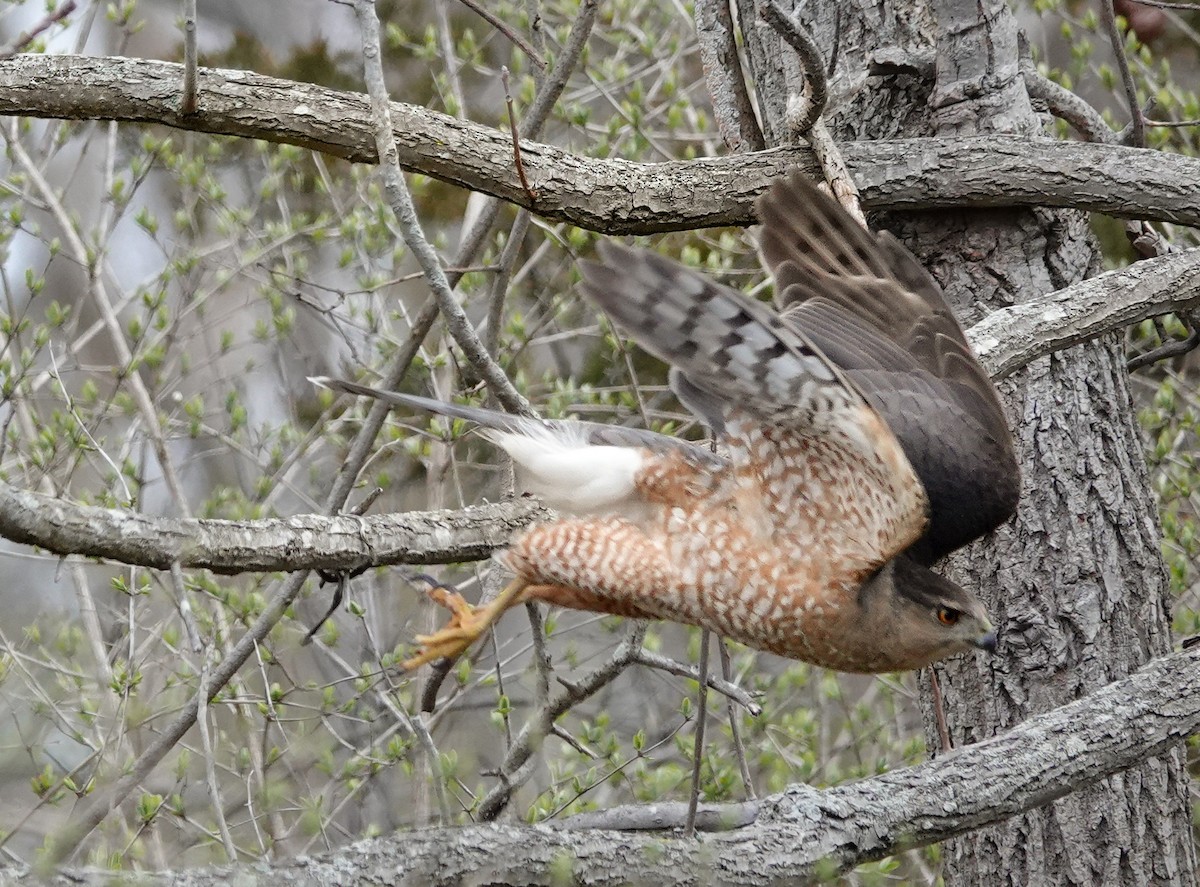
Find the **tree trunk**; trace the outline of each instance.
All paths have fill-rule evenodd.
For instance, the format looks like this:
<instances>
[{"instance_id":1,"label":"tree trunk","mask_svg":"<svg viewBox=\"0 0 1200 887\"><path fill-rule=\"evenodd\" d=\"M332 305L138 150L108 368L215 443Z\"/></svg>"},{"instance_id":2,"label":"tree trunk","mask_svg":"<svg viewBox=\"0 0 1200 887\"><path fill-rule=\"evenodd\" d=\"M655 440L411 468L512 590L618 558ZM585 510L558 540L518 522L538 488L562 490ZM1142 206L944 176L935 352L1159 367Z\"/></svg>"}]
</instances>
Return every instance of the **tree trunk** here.
<instances>
[{"instance_id":1,"label":"tree trunk","mask_svg":"<svg viewBox=\"0 0 1200 887\"><path fill-rule=\"evenodd\" d=\"M1002 385L1022 458L1023 498L1018 518L955 558L947 568L963 585L980 590L998 620L1002 650L992 659L964 658L938 668L953 739L959 744L985 738L1126 675L1170 648L1166 576L1159 550L1160 532L1119 341L1111 336L1037 362ZM1015 23L1003 0L899 0L881 3L802 4L819 46L837 48L828 120L838 139L998 133L1026 136L1041 132L1018 71ZM1182 749L1177 750L1049 805L944 845L947 884L1195 884L1195 865ZM1058 211L994 210L912 214L885 220L939 280L966 326L994 308L1023 301L1081 279L1098 268L1098 255L1084 214ZM755 0L738 0L768 143L784 139L783 110L793 61L771 33L752 27ZM872 56L887 49L893 75L866 79Z\"/></svg>"}]
</instances>

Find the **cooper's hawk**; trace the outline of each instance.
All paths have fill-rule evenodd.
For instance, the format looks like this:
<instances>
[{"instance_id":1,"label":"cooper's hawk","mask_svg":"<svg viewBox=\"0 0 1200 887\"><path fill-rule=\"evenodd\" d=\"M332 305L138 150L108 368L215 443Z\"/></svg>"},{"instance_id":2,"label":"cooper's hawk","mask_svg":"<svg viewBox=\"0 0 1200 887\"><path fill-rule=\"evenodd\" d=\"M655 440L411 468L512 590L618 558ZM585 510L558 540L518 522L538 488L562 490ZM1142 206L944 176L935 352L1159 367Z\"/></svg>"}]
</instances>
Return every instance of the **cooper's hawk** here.
<instances>
[{"instance_id":1,"label":"cooper's hawk","mask_svg":"<svg viewBox=\"0 0 1200 887\"><path fill-rule=\"evenodd\" d=\"M895 239L863 230L832 200L797 174L775 183L758 202L762 255L774 278L781 313L654 253L601 243L599 263L584 262L582 292L646 349L671 365L671 383L682 401L718 433L720 453L647 431L572 421L538 421L325 379L321 385L479 422L484 435L512 455L522 487L540 496L562 516L522 532L499 558L517 577L493 603L477 610L443 589L437 599L455 612L448 627L429 637L407 667L460 653L509 607L530 599L585 610L703 626L757 648L839 670L873 672L913 669L974 647L993 649L997 639L979 598L927 568L933 561L999 525L1014 511L1020 476L997 393L970 350L936 283Z\"/></svg>"}]
</instances>

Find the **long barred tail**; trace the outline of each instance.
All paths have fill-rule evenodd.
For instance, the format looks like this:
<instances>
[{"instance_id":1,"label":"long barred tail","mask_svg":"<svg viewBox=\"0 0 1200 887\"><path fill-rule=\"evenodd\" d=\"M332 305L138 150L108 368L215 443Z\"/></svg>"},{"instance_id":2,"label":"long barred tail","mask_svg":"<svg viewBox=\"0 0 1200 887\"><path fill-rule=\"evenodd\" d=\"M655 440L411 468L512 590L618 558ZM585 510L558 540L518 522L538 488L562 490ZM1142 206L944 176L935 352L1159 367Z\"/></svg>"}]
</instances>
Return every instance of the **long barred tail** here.
<instances>
[{"instance_id":1,"label":"long barred tail","mask_svg":"<svg viewBox=\"0 0 1200 887\"><path fill-rule=\"evenodd\" d=\"M393 406L461 419L476 424L487 431L542 439L548 436L565 441L577 441L581 444L617 447L641 447L655 452L682 451L691 459L706 460L705 451L692 443L644 429L574 420L546 420L524 417L493 410L448 402L413 394L380 389L345 380L321 376L308 378L311 383L330 390L381 400ZM484 434L495 441L496 433ZM710 460L716 465L720 460Z\"/></svg>"},{"instance_id":2,"label":"long barred tail","mask_svg":"<svg viewBox=\"0 0 1200 887\"><path fill-rule=\"evenodd\" d=\"M440 401L406 393L387 391L328 377L313 377L309 381L328 389L381 400L392 405L459 418L479 425L482 435L508 453L517 467L517 482L520 490L535 494L557 511L570 514L614 513L633 517L641 514L644 504L635 482L650 453L681 452L690 464L719 469L724 464L721 458L689 442L643 430L568 420L546 421Z\"/></svg>"}]
</instances>

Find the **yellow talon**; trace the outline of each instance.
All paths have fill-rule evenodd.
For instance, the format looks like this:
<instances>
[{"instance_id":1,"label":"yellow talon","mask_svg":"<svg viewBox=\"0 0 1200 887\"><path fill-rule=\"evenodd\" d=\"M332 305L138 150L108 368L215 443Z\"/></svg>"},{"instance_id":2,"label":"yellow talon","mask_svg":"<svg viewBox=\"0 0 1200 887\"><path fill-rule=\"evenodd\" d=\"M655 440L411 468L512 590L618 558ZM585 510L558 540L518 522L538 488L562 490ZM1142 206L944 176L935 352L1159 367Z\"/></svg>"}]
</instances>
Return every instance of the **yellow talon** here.
<instances>
[{"instance_id":1,"label":"yellow talon","mask_svg":"<svg viewBox=\"0 0 1200 887\"><path fill-rule=\"evenodd\" d=\"M492 625L502 613L515 603L527 584L521 580L516 580L507 586L493 602L483 608L476 608L456 592L441 586L433 586L428 592L431 599L451 612L451 619L442 629L431 635L419 635L415 638L420 647L415 655L401 663L402 670L411 672L422 665L444 658L455 658L460 655Z\"/></svg>"}]
</instances>

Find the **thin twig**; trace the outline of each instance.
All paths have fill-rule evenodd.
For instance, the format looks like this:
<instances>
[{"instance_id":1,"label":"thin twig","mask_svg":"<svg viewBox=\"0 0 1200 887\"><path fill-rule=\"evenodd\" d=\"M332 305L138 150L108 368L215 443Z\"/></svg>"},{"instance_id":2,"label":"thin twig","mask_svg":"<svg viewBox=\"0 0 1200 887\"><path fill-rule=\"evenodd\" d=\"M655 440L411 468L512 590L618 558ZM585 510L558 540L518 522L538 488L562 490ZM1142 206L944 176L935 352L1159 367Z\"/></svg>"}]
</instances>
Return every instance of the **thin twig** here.
<instances>
[{"instance_id":1,"label":"thin twig","mask_svg":"<svg viewBox=\"0 0 1200 887\"><path fill-rule=\"evenodd\" d=\"M504 671L501 660L499 639L494 626L488 632L493 656L495 660L494 667L496 694L498 700L507 695L504 682ZM510 710L506 710L501 713L505 736L505 748L512 747L512 728Z\"/></svg>"},{"instance_id":2,"label":"thin twig","mask_svg":"<svg viewBox=\"0 0 1200 887\"><path fill-rule=\"evenodd\" d=\"M534 666L536 675L535 694L535 704L540 707L545 707L548 703L550 691L550 678L553 673L552 661L549 652L542 611L539 604L531 601L526 603L526 612L529 623Z\"/></svg>"},{"instance_id":3,"label":"thin twig","mask_svg":"<svg viewBox=\"0 0 1200 887\"><path fill-rule=\"evenodd\" d=\"M139 756L132 770L122 777L110 791L95 799L82 812L75 815L67 829L57 835L52 855L54 864L60 864L71 857L85 838L141 783L196 722L199 711L199 694L195 694L154 743ZM228 683L253 652L257 643L265 637L284 615L303 586L306 573L297 573L289 577L258 618L221 662L212 671L206 690L208 703Z\"/></svg>"},{"instance_id":4,"label":"thin twig","mask_svg":"<svg viewBox=\"0 0 1200 887\"><path fill-rule=\"evenodd\" d=\"M1136 87L1124 49L1124 38L1117 25L1114 6L1115 0L1098 0L1101 18L1108 35L1115 57L1130 110L1132 129L1129 143L1134 147L1145 147L1145 132L1144 119L1138 99Z\"/></svg>"},{"instance_id":5,"label":"thin twig","mask_svg":"<svg viewBox=\"0 0 1200 887\"><path fill-rule=\"evenodd\" d=\"M355 9L362 34L365 79L370 97L373 127L385 192L404 239L423 271L437 301L448 331L462 350L466 359L508 411L529 416L534 414L532 408L487 352L454 295L438 257L425 235L399 164L390 105L381 59L379 20L372 0L356 0Z\"/></svg>"},{"instance_id":6,"label":"thin twig","mask_svg":"<svg viewBox=\"0 0 1200 887\"><path fill-rule=\"evenodd\" d=\"M594 780L589 784L580 788L572 797L564 801L544 818L548 820L553 820L563 811L597 787L607 782L637 761L645 759L653 752L665 744L671 741L687 722L687 719L682 719L677 725L656 742L650 746L638 751ZM693 814L692 821L694 828L695 818ZM691 837L690 832L686 837Z\"/></svg>"},{"instance_id":7,"label":"thin twig","mask_svg":"<svg viewBox=\"0 0 1200 887\"><path fill-rule=\"evenodd\" d=\"M170 573L176 605L185 627L193 653L199 653L203 652L203 644L187 594L185 578L179 562L175 561L171 564Z\"/></svg>"},{"instance_id":8,"label":"thin twig","mask_svg":"<svg viewBox=\"0 0 1200 887\"><path fill-rule=\"evenodd\" d=\"M457 660L444 658L430 664L429 670L422 688L419 701L419 710L424 714L432 714L437 708L437 697L446 678L453 669Z\"/></svg>"},{"instance_id":9,"label":"thin twig","mask_svg":"<svg viewBox=\"0 0 1200 887\"><path fill-rule=\"evenodd\" d=\"M434 787L442 823L449 824L452 819L444 782L438 764L440 756L425 722L421 718L410 715L406 708L396 703L394 698L397 689L387 671L382 675L390 692L383 692L377 682L372 688L372 694L375 700L395 718L396 722L411 733L416 739L424 761L427 777ZM358 671L338 655L335 650L322 646L322 650L346 673L358 676ZM378 662L379 650L375 647L371 652Z\"/></svg>"},{"instance_id":10,"label":"thin twig","mask_svg":"<svg viewBox=\"0 0 1200 887\"><path fill-rule=\"evenodd\" d=\"M8 144L9 151L45 201L50 212L58 223L70 252L89 277L87 291L106 327L121 376L128 384L130 393L144 424L168 491L178 512L185 517L190 515L190 510L168 449L157 409L141 376L136 370L123 325L118 317L103 281L97 253L85 244L77 224L16 136L15 130L10 129Z\"/></svg>"},{"instance_id":11,"label":"thin twig","mask_svg":"<svg viewBox=\"0 0 1200 887\"><path fill-rule=\"evenodd\" d=\"M379 694L378 698L387 700L388 709L405 724L416 738L426 762L426 772L428 778L433 784L442 824L452 823L452 818L447 794L440 767L440 757L431 735L421 715L411 716L403 706L392 704L386 694Z\"/></svg>"},{"instance_id":12,"label":"thin twig","mask_svg":"<svg viewBox=\"0 0 1200 887\"><path fill-rule=\"evenodd\" d=\"M580 754L592 760L596 760L598 755L573 736L564 728L558 724L554 724L551 730L551 734L558 738L573 748Z\"/></svg>"},{"instance_id":13,"label":"thin twig","mask_svg":"<svg viewBox=\"0 0 1200 887\"><path fill-rule=\"evenodd\" d=\"M440 58L445 72L445 89L449 94L448 108L458 119L465 119L467 115L466 97L462 84L460 74L463 62L458 56L448 13L448 4L440 0L436 0L433 4Z\"/></svg>"},{"instance_id":14,"label":"thin twig","mask_svg":"<svg viewBox=\"0 0 1200 887\"><path fill-rule=\"evenodd\" d=\"M625 638L606 662L576 682L569 683L559 678L564 690L555 694L532 714L520 732L495 775L500 779L500 783L492 788L480 804L478 815L479 821L492 821L503 811L515 791L532 775L535 752L559 716L612 682L635 660L644 640L646 624L640 621L632 624Z\"/></svg>"},{"instance_id":15,"label":"thin twig","mask_svg":"<svg viewBox=\"0 0 1200 887\"><path fill-rule=\"evenodd\" d=\"M66 0L68 1L47 15L27 31L21 33L9 47L0 50L0 60L11 58L24 50L42 33L74 11L76 7L76 0Z\"/></svg>"},{"instance_id":16,"label":"thin twig","mask_svg":"<svg viewBox=\"0 0 1200 887\"><path fill-rule=\"evenodd\" d=\"M1094 108L1078 95L1043 76L1037 71L1027 39L1023 33L1018 35L1019 66L1029 97L1043 101L1052 115L1067 122L1087 141L1105 144L1124 144L1135 136L1133 124L1120 132L1113 131ZM1141 258L1150 258L1164 254L1169 248L1149 222L1127 219L1122 223L1128 239ZM1146 125L1153 125L1146 117L1147 109L1134 115Z\"/></svg>"},{"instance_id":17,"label":"thin twig","mask_svg":"<svg viewBox=\"0 0 1200 887\"><path fill-rule=\"evenodd\" d=\"M581 0L579 11L566 41L550 74L530 105L521 121L520 134L522 138L535 138L540 132L567 83L569 77L579 63L594 25L599 7L599 0Z\"/></svg>"},{"instance_id":18,"label":"thin twig","mask_svg":"<svg viewBox=\"0 0 1200 887\"><path fill-rule=\"evenodd\" d=\"M1031 99L1043 101L1052 115L1066 122L1087 141L1105 144L1114 144L1118 135L1111 129L1097 110L1080 96L1044 76L1038 71L1026 36L1022 31L1018 36L1018 49L1019 69Z\"/></svg>"},{"instance_id":19,"label":"thin twig","mask_svg":"<svg viewBox=\"0 0 1200 887\"><path fill-rule=\"evenodd\" d=\"M504 36L515 46L522 51L540 71L545 71L547 66L545 58L527 41L516 31L482 5L473 0L458 0L465 6L469 8Z\"/></svg>"},{"instance_id":20,"label":"thin twig","mask_svg":"<svg viewBox=\"0 0 1200 887\"><path fill-rule=\"evenodd\" d=\"M1117 134L1117 144L1129 147L1145 147L1135 145L1134 141L1139 125L1144 130L1148 117L1157 107L1157 100L1154 96L1150 96L1141 107L1139 113L1133 116L1130 122L1123 127Z\"/></svg>"},{"instance_id":21,"label":"thin twig","mask_svg":"<svg viewBox=\"0 0 1200 887\"><path fill-rule=\"evenodd\" d=\"M525 0L525 7L530 33L530 41L540 55L545 56L546 52L546 42L541 13L540 0ZM533 74L539 90L542 86L543 70Z\"/></svg>"},{"instance_id":22,"label":"thin twig","mask_svg":"<svg viewBox=\"0 0 1200 887\"><path fill-rule=\"evenodd\" d=\"M1200 126L1200 119L1189 119L1191 120L1172 121L1145 120L1144 123L1146 127L1168 128L1181 127L1195 127ZM1196 8L1200 8L1200 3L1198 3ZM1140 0L1135 0L1135 2L1140 2Z\"/></svg>"},{"instance_id":23,"label":"thin twig","mask_svg":"<svg viewBox=\"0 0 1200 887\"><path fill-rule=\"evenodd\" d=\"M1127 362L1127 367L1130 372L1152 365L1166 359L1177 357L1195 350L1200 344L1200 320L1195 313L1188 313L1180 316L1180 320L1189 328L1189 333L1184 339L1167 342L1148 352L1130 358Z\"/></svg>"},{"instance_id":24,"label":"thin twig","mask_svg":"<svg viewBox=\"0 0 1200 887\"><path fill-rule=\"evenodd\" d=\"M515 169L522 187L531 205L536 201L537 193L530 186L527 179L521 154L520 139L509 82L509 72L507 66L501 66L501 77L504 91L512 142Z\"/></svg>"},{"instance_id":25,"label":"thin twig","mask_svg":"<svg viewBox=\"0 0 1200 887\"><path fill-rule=\"evenodd\" d=\"M197 82L197 17L196 0L185 0L183 21L184 39L184 75L181 106L181 112L185 115L195 114L198 109Z\"/></svg>"},{"instance_id":26,"label":"thin twig","mask_svg":"<svg viewBox=\"0 0 1200 887\"><path fill-rule=\"evenodd\" d=\"M210 659L207 650L202 661L199 685L196 695L198 706L197 724L199 728L204 759L206 783L210 794L210 808L215 816L225 853L230 862L236 862L238 858L237 852L224 813L225 804L222 798L216 774L214 752L207 718L210 682Z\"/></svg>"},{"instance_id":27,"label":"thin twig","mask_svg":"<svg viewBox=\"0 0 1200 887\"><path fill-rule=\"evenodd\" d=\"M1176 9L1190 11L1196 11L1200 10L1200 3L1192 2L1172 2L1172 0L1130 0L1133 2L1142 5L1168 9Z\"/></svg>"},{"instance_id":28,"label":"thin twig","mask_svg":"<svg viewBox=\"0 0 1200 887\"><path fill-rule=\"evenodd\" d=\"M531 214L525 209L518 210L505 245L497 264L496 273L492 281L488 297L488 312L483 334L485 347L493 357L499 358L500 335L503 324L503 311L509 284L512 278L512 271L521 253L531 222Z\"/></svg>"},{"instance_id":29,"label":"thin twig","mask_svg":"<svg viewBox=\"0 0 1200 887\"><path fill-rule=\"evenodd\" d=\"M689 665L640 648L633 655L633 663L663 671L682 677L697 681L701 679L698 669ZM745 689L709 674L705 680L708 687L742 706L753 716L758 717L763 711Z\"/></svg>"},{"instance_id":30,"label":"thin twig","mask_svg":"<svg viewBox=\"0 0 1200 887\"><path fill-rule=\"evenodd\" d=\"M701 643L698 670L700 677L697 687L697 704L696 725L694 733L692 777L688 805L688 812L684 828L684 837L690 839L695 835L696 815L699 795L707 717L708 684L707 684L710 641L710 633L707 628L701 630Z\"/></svg>"},{"instance_id":31,"label":"thin twig","mask_svg":"<svg viewBox=\"0 0 1200 887\"><path fill-rule=\"evenodd\" d=\"M734 750L747 799L753 800L757 797L749 768L742 736L739 715L733 700L727 698L727 709ZM719 639L718 648L721 663L722 679L728 683L732 683L732 661L725 639Z\"/></svg>"},{"instance_id":32,"label":"thin twig","mask_svg":"<svg viewBox=\"0 0 1200 887\"><path fill-rule=\"evenodd\" d=\"M821 168L823 176L835 198L860 225L867 228L857 187L822 117L828 97L825 62L819 46L799 21L800 10L789 16L776 0L767 0L759 8L760 15L796 52L800 62L806 95L789 94L787 116L788 133L793 141L803 138L808 142Z\"/></svg>"}]
</instances>

